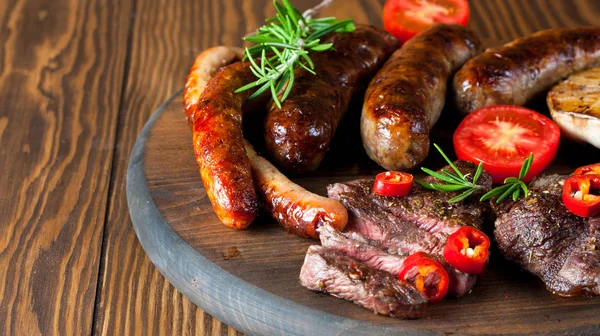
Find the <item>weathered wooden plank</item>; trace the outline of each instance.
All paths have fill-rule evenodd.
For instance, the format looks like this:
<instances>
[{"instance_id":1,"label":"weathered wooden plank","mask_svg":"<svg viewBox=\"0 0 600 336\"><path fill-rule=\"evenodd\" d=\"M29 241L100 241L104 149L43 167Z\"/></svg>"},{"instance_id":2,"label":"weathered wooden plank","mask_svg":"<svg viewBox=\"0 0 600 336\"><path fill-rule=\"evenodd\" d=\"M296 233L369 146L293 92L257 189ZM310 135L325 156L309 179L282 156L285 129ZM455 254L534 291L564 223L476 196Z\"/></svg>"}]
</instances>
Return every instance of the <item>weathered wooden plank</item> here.
<instances>
[{"instance_id":1,"label":"weathered wooden plank","mask_svg":"<svg viewBox=\"0 0 600 336\"><path fill-rule=\"evenodd\" d=\"M125 195L125 175L130 152L137 135L153 111L168 97L182 87L188 69L195 55L205 48L219 44L240 45L242 36L251 31L264 19L264 13L272 10L270 1L244 1L240 0L212 1L137 1L131 41L131 58L120 116L116 155L113 168L114 172L105 238L106 247L103 258L101 291L97 306L95 334L137 334L229 335L237 333L196 307L172 287L149 261L138 242L130 222Z\"/></svg>"},{"instance_id":2,"label":"weathered wooden plank","mask_svg":"<svg viewBox=\"0 0 600 336\"><path fill-rule=\"evenodd\" d=\"M103 230L122 81L125 66L127 35L132 1L126 0L9 0L0 2L0 164L0 275L0 335L62 335L89 334L92 325Z\"/></svg>"}]
</instances>

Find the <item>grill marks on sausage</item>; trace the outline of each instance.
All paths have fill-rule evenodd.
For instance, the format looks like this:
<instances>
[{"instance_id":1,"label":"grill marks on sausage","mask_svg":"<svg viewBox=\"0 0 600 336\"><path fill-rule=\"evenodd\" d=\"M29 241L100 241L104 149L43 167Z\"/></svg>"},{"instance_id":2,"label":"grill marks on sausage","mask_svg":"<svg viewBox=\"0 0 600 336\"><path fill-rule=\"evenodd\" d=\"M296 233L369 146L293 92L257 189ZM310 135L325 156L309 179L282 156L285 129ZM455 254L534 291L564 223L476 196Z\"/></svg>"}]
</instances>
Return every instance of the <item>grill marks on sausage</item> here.
<instances>
[{"instance_id":1,"label":"grill marks on sausage","mask_svg":"<svg viewBox=\"0 0 600 336\"><path fill-rule=\"evenodd\" d=\"M437 25L407 42L403 47L395 52L373 79L366 93L361 120L361 133L366 151L371 158L387 170L403 170L412 168L425 159L429 149L429 131L437 121L444 105L447 83L453 72L465 62L479 51L480 42L477 36L466 27L452 25Z\"/></svg>"},{"instance_id":2,"label":"grill marks on sausage","mask_svg":"<svg viewBox=\"0 0 600 336\"><path fill-rule=\"evenodd\" d=\"M303 70L299 71L289 97L282 104L281 110L273 103L265 121L265 140L267 148L275 162L287 171L299 174L312 171L317 168L325 155L339 123L346 112L351 98L361 87L363 82L367 81L398 46L398 42L394 36L382 30L370 26L358 25L354 33L332 34L325 38L323 42L334 43L333 49L311 55L314 62L316 75L311 74Z\"/></svg>"},{"instance_id":3,"label":"grill marks on sausage","mask_svg":"<svg viewBox=\"0 0 600 336\"><path fill-rule=\"evenodd\" d=\"M255 188L264 206L283 228L290 232L303 237L319 238L319 229L322 225L327 223L340 230L346 226L348 214L346 210L339 202L310 192L292 182L280 172L267 160L257 155L250 145L246 143L246 150L250 159Z\"/></svg>"},{"instance_id":4,"label":"grill marks on sausage","mask_svg":"<svg viewBox=\"0 0 600 336\"><path fill-rule=\"evenodd\" d=\"M585 69L600 66L600 27L576 28L556 29L541 31L526 37L520 38L501 47L489 49L480 55L468 61L465 65L456 75L453 82L453 97L460 112L466 114L485 106L505 104L522 105L528 102L532 98L570 74Z\"/></svg>"},{"instance_id":5,"label":"grill marks on sausage","mask_svg":"<svg viewBox=\"0 0 600 336\"><path fill-rule=\"evenodd\" d=\"M189 121L193 126L193 138L194 148L202 179L208 196L218 217L225 225L236 228L243 228L249 225L258 213L258 202L253 184L249 159L246 154L242 131L242 106L249 95L249 91L236 94L234 90L251 82L254 78L248 62L238 62L223 68L213 76L206 86L195 109L189 115Z\"/></svg>"}]
</instances>

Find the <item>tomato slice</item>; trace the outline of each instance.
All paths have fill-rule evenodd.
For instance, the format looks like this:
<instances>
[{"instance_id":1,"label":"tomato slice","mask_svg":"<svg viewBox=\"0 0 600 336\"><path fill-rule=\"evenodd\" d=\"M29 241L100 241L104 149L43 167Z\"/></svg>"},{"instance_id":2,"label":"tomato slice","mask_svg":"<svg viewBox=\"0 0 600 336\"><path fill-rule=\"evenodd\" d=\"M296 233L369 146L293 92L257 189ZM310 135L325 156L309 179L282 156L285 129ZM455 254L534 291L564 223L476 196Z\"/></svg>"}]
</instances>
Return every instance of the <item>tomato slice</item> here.
<instances>
[{"instance_id":1,"label":"tomato slice","mask_svg":"<svg viewBox=\"0 0 600 336\"><path fill-rule=\"evenodd\" d=\"M381 173L376 176L373 188L373 192L379 195L390 197L400 197L407 196L410 192L412 187L413 181L413 176L408 173L393 171L389 171L387 172Z\"/></svg>"},{"instance_id":2,"label":"tomato slice","mask_svg":"<svg viewBox=\"0 0 600 336\"><path fill-rule=\"evenodd\" d=\"M502 183L508 177L518 177L522 164L529 154L533 152L533 163L524 181L527 182L540 173L554 159L560 139L560 131L557 125L548 118L532 110L517 106L500 105L481 108L468 115L461 123L456 130L453 137L454 147L458 158L476 163L483 162L484 168L492 177L494 183Z\"/></svg>"},{"instance_id":3,"label":"tomato slice","mask_svg":"<svg viewBox=\"0 0 600 336\"><path fill-rule=\"evenodd\" d=\"M408 257L403 263L398 276L401 281L405 281L411 284L427 298L428 302L438 302L442 300L447 293L449 286L449 277L447 272L441 264L429 255L423 252L416 252Z\"/></svg>"},{"instance_id":4,"label":"tomato slice","mask_svg":"<svg viewBox=\"0 0 600 336\"><path fill-rule=\"evenodd\" d=\"M458 24L467 25L469 18L469 6L467 0L388 0L383 9L383 20L385 29L397 37L401 42L405 42L414 36L426 30L437 23Z\"/></svg>"}]
</instances>

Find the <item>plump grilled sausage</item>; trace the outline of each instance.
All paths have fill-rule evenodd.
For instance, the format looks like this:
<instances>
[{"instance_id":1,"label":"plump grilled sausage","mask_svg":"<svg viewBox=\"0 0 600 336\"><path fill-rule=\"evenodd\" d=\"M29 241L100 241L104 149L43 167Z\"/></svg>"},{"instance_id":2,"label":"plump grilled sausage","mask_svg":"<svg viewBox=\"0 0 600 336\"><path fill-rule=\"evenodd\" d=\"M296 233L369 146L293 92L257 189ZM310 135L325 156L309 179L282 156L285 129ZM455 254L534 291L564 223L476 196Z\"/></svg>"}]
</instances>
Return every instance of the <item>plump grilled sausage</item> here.
<instances>
[{"instance_id":1,"label":"plump grilled sausage","mask_svg":"<svg viewBox=\"0 0 600 336\"><path fill-rule=\"evenodd\" d=\"M510 105L522 105L538 94L549 88L563 78L579 70L600 66L600 27L585 27L582 28L556 29L541 31L527 37L520 38L501 47L489 49L480 55L467 62L461 70L456 73L453 82L453 97L460 112L464 115L484 106L509 104Z\"/></svg>"},{"instance_id":2,"label":"plump grilled sausage","mask_svg":"<svg viewBox=\"0 0 600 336\"><path fill-rule=\"evenodd\" d=\"M329 148L330 142L340 121L347 110L351 97L360 87L362 82L367 81L399 45L397 39L389 33L373 27L359 25L355 31L350 33L332 34L322 42L334 43L334 49L310 55L314 62L316 75L303 71L297 76L291 92L280 108L273 104L265 120L265 140L267 149L276 163L287 171L298 174L313 171L318 167Z\"/></svg>"},{"instance_id":3,"label":"plump grilled sausage","mask_svg":"<svg viewBox=\"0 0 600 336\"><path fill-rule=\"evenodd\" d=\"M312 193L293 183L265 159L257 155L251 145L241 139L241 123L242 105L246 96L233 94L233 90L252 78L247 76L247 63L237 63L222 69L217 73L220 67L242 58L242 49L230 47L215 47L200 54L196 59L190 71L184 90L184 107L194 134L194 148L206 191L220 220L226 225L237 228L247 227L255 216L256 201L247 202L254 193L253 181L266 208L279 223L289 231L300 236L318 238L318 228L325 223L329 223L341 231L345 226L348 218L347 210L338 202ZM245 154L239 154L238 140L242 141ZM248 178L246 160L254 177ZM241 203L237 203L236 195L242 196Z\"/></svg>"},{"instance_id":4,"label":"plump grilled sausage","mask_svg":"<svg viewBox=\"0 0 600 336\"><path fill-rule=\"evenodd\" d=\"M246 150L250 159L255 187L265 206L270 213L287 231L303 237L319 238L318 230L323 224L328 223L341 231L346 226L348 219L348 213L342 204L336 201L310 192L292 182L281 173L272 164L262 157L257 155L252 146L246 143Z\"/></svg>"},{"instance_id":5,"label":"plump grilled sausage","mask_svg":"<svg viewBox=\"0 0 600 336\"><path fill-rule=\"evenodd\" d=\"M238 229L247 227L254 219L258 213L258 202L253 183L249 160L246 153L242 132L242 106L249 94L248 90L237 94L233 93L236 89L249 83L255 79L248 62L237 62L220 69L207 82L205 78L222 64L235 60L239 55L239 50L210 49L197 57L187 80L184 97L185 111L193 131L193 145L205 189L218 218L227 226Z\"/></svg>"},{"instance_id":6,"label":"plump grilled sausage","mask_svg":"<svg viewBox=\"0 0 600 336\"><path fill-rule=\"evenodd\" d=\"M409 170L424 160L430 147L429 131L437 121L444 105L447 85L451 75L465 62L479 52L481 42L474 32L465 27L456 25L437 25L410 40L394 53L372 80L367 90L361 118L361 133L364 146L370 158L388 170Z\"/></svg>"}]
</instances>

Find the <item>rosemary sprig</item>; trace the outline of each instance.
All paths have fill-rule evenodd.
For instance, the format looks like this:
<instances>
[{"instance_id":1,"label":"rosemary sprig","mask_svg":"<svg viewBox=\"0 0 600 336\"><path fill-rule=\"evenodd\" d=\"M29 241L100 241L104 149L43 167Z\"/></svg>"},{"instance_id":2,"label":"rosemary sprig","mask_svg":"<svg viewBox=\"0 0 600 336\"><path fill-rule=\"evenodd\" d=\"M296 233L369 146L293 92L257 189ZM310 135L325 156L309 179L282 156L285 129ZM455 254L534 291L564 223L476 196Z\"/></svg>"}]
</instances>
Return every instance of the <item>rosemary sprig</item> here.
<instances>
[{"instance_id":1,"label":"rosemary sprig","mask_svg":"<svg viewBox=\"0 0 600 336\"><path fill-rule=\"evenodd\" d=\"M288 96L294 83L296 71L303 69L315 75L314 64L310 57L310 53L324 51L332 48L333 43L320 43L320 37L332 32L349 32L354 31L355 27L352 20L337 21L335 17L321 18L316 19L312 18L317 10L309 10L302 14L287 0L273 0L277 12L276 17L267 19L265 25L259 28L255 34L245 37L244 40L257 43L256 45L245 49L245 56L251 63L251 69L258 80L237 89L236 93L259 87L248 99L255 98L270 89L275 104L281 108L281 104ZM258 63L254 58L261 58Z\"/></svg>"},{"instance_id":2,"label":"rosemary sprig","mask_svg":"<svg viewBox=\"0 0 600 336\"><path fill-rule=\"evenodd\" d=\"M491 190L482 196L480 199L482 201L488 200L496 196L500 196L496 200L496 204L501 202L508 197L511 196L514 201L519 200L522 191L525 198L528 196L528 189L527 185L523 181L523 180L529 171L531 167L533 159L533 153L530 153L529 157L525 159L521 168L518 178L513 177L509 177L504 180L504 184Z\"/></svg>"},{"instance_id":3,"label":"rosemary sprig","mask_svg":"<svg viewBox=\"0 0 600 336\"><path fill-rule=\"evenodd\" d=\"M414 181L423 188L446 192L465 191L460 194L452 198L447 202L452 203L462 201L482 188L482 187L476 184L483 171L483 163L479 164L475 173L471 180L467 179L471 174L463 174L453 163L436 143L434 146L454 171L453 173L443 169L441 174L427 168L421 167L422 171L442 181L446 182L446 184L441 184L429 183L417 180Z\"/></svg>"}]
</instances>

